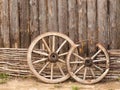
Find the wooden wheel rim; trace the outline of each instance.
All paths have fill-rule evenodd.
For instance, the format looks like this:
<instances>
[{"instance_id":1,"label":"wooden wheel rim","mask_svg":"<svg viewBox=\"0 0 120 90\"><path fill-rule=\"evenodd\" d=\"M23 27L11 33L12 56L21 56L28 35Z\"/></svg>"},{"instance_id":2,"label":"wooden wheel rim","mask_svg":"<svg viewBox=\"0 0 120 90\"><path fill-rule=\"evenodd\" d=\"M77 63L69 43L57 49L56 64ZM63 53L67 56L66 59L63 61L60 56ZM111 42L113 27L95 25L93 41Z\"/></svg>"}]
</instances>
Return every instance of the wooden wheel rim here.
<instances>
[{"instance_id":1,"label":"wooden wheel rim","mask_svg":"<svg viewBox=\"0 0 120 90\"><path fill-rule=\"evenodd\" d=\"M46 33L41 35L34 39L28 49L27 57L27 61L30 69L37 78L44 82L49 83L57 83L62 82L68 79L70 76L69 74L66 75L61 78L51 80L40 75L39 74L35 69L32 63L32 59L31 61L32 55L31 57L32 51L37 42L43 38L49 36L54 36L52 35L60 37L68 41L71 46L74 45L74 42L65 35L60 33L54 32L48 32Z\"/></svg>"},{"instance_id":2,"label":"wooden wheel rim","mask_svg":"<svg viewBox=\"0 0 120 90\"><path fill-rule=\"evenodd\" d=\"M103 72L105 73L102 73L98 78L88 81L86 80L82 80L84 79L78 77L78 76L75 75L73 71L71 71L70 60L70 58L73 52L77 46L72 47L69 52L67 58L67 68L69 73L71 77L75 79L76 81L81 83L84 84L93 84L98 82L104 78L108 72L109 70L109 57L108 53L104 47L100 44L95 45L98 46L103 52L106 58L106 70Z\"/></svg>"}]
</instances>

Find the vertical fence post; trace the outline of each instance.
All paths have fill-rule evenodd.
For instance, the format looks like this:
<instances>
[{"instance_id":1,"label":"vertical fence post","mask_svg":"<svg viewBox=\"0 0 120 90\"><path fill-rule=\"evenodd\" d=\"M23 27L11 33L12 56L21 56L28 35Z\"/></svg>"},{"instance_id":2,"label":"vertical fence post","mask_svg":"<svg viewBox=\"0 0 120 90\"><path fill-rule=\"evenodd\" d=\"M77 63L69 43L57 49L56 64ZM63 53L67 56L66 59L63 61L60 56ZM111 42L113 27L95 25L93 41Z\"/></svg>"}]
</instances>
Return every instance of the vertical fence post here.
<instances>
[{"instance_id":1,"label":"vertical fence post","mask_svg":"<svg viewBox=\"0 0 120 90\"><path fill-rule=\"evenodd\" d=\"M2 3L1 14L1 35L3 42L3 46L7 48L11 47L10 46L10 42L9 33L9 0L2 0L1 5Z\"/></svg>"},{"instance_id":2,"label":"vertical fence post","mask_svg":"<svg viewBox=\"0 0 120 90\"><path fill-rule=\"evenodd\" d=\"M87 0L77 0L78 8L78 31L79 37L79 41L86 40L87 40L87 5L86 7L87 3ZM81 44L82 48L81 46L80 51L82 53L87 53L87 42L82 42Z\"/></svg>"},{"instance_id":3,"label":"vertical fence post","mask_svg":"<svg viewBox=\"0 0 120 90\"><path fill-rule=\"evenodd\" d=\"M114 0L109 0L109 12L110 16L109 14L110 26L109 24L110 28L110 48L113 49L117 48L117 29L116 24L117 26L116 22L117 18L116 19L117 13L116 9L117 11L117 1L116 3L117 0L112 1Z\"/></svg>"},{"instance_id":4,"label":"vertical fence post","mask_svg":"<svg viewBox=\"0 0 120 90\"><path fill-rule=\"evenodd\" d=\"M40 34L44 33L48 31L48 27L47 23L48 25L47 18L47 0L38 0L39 4L39 12L38 10L39 14L39 28Z\"/></svg>"},{"instance_id":5,"label":"vertical fence post","mask_svg":"<svg viewBox=\"0 0 120 90\"><path fill-rule=\"evenodd\" d=\"M57 0L48 0L48 4L47 2L48 6L48 29L49 31L53 31L57 32L58 31L58 27L57 14Z\"/></svg>"},{"instance_id":6,"label":"vertical fence post","mask_svg":"<svg viewBox=\"0 0 120 90\"><path fill-rule=\"evenodd\" d=\"M9 0L10 2L9 1L10 5L10 8L9 6L10 9L9 8L10 11L10 44L12 48L18 48L19 46L19 39L20 41L19 34L19 26L18 13L18 4L17 0Z\"/></svg>"},{"instance_id":7,"label":"vertical fence post","mask_svg":"<svg viewBox=\"0 0 120 90\"><path fill-rule=\"evenodd\" d=\"M27 48L29 45L30 41L29 28L29 22L30 24L29 19L29 0L19 0L19 14L20 26L19 24L20 28L19 26L20 30L20 46L23 48Z\"/></svg>"},{"instance_id":8,"label":"vertical fence post","mask_svg":"<svg viewBox=\"0 0 120 90\"><path fill-rule=\"evenodd\" d=\"M67 10L68 10L67 6L68 4L67 0L58 0L58 18L59 28L59 32L63 33L68 35L68 14Z\"/></svg>"},{"instance_id":9,"label":"vertical fence post","mask_svg":"<svg viewBox=\"0 0 120 90\"><path fill-rule=\"evenodd\" d=\"M58 32L58 6L57 8L58 4L58 2L57 4L58 0L48 0L47 3L48 8L46 9L48 9L47 13L48 23L47 21L48 25L48 31L51 32ZM49 38L49 47L52 48L52 42L51 44L52 40L52 39ZM58 43L58 42L57 41L57 43Z\"/></svg>"},{"instance_id":10,"label":"vertical fence post","mask_svg":"<svg viewBox=\"0 0 120 90\"><path fill-rule=\"evenodd\" d=\"M88 26L87 31L88 29L88 41L89 39L88 44L89 53L90 55L93 54L95 51L95 49L97 41L97 35L98 37L97 33L98 35L97 28L97 16L96 3L97 5L96 0L87 0L87 12Z\"/></svg>"},{"instance_id":11,"label":"vertical fence post","mask_svg":"<svg viewBox=\"0 0 120 90\"><path fill-rule=\"evenodd\" d=\"M68 19L69 23L68 21L69 27L69 36L72 40L76 42L77 40L78 42L77 38L78 40L78 36L77 31L78 33L77 26L77 4L76 0L68 0L68 12L69 10L68 14L69 18Z\"/></svg>"},{"instance_id":12,"label":"vertical fence post","mask_svg":"<svg viewBox=\"0 0 120 90\"><path fill-rule=\"evenodd\" d=\"M38 12L39 14L38 9L38 0L30 0L30 32L31 40L32 40L37 36L39 35L38 24Z\"/></svg>"},{"instance_id":13,"label":"vertical fence post","mask_svg":"<svg viewBox=\"0 0 120 90\"><path fill-rule=\"evenodd\" d=\"M1 11L3 10L0 9L0 47L3 47L2 43L3 44L2 42L1 31ZM0 8L3 8L2 7L2 1L0 0Z\"/></svg>"},{"instance_id":14,"label":"vertical fence post","mask_svg":"<svg viewBox=\"0 0 120 90\"><path fill-rule=\"evenodd\" d=\"M116 10L117 14L117 18L116 23L117 21L117 27L116 25L117 29L117 44L116 42L117 46L117 49L120 49L120 0L117 0L117 12Z\"/></svg>"},{"instance_id":15,"label":"vertical fence post","mask_svg":"<svg viewBox=\"0 0 120 90\"><path fill-rule=\"evenodd\" d=\"M97 12L98 16L98 19L97 17L98 21L98 38L99 42L105 46L107 49L108 45L108 39L109 41L108 36L108 31L109 33L108 26L108 16L107 18L108 14L107 16L108 12L107 14L108 10L107 5L107 0L97 0L97 10L98 14Z\"/></svg>"}]
</instances>

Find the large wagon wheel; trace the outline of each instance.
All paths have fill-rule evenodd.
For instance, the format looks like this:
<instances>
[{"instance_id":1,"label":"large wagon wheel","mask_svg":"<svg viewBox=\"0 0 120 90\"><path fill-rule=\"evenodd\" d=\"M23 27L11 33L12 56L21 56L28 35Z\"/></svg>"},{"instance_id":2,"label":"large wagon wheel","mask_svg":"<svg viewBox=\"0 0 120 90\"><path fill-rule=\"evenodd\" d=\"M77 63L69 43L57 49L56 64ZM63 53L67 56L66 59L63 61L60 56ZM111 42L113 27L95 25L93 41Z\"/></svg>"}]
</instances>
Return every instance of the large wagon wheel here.
<instances>
[{"instance_id":1,"label":"large wagon wheel","mask_svg":"<svg viewBox=\"0 0 120 90\"><path fill-rule=\"evenodd\" d=\"M71 48L68 55L67 60L67 65L68 71L73 78L77 81L84 84L91 84L96 83L103 79L105 77L109 70L109 56L106 50L102 45L98 44L96 45L98 49L98 50L93 56L85 58L80 55L80 54L75 51L78 50L78 46ZM77 65L76 69L71 68L76 65L77 63Z\"/></svg>"},{"instance_id":2,"label":"large wagon wheel","mask_svg":"<svg viewBox=\"0 0 120 90\"><path fill-rule=\"evenodd\" d=\"M44 82L49 83L58 83L64 81L69 78L70 75L68 73L66 63L66 59L68 52L68 47L70 47L74 44L72 40L67 37L66 35L58 33L53 32L50 32L43 34L34 39L30 46L28 50L27 58L28 64L30 68L30 69L37 78ZM38 47L40 48L37 48Z\"/></svg>"}]
</instances>

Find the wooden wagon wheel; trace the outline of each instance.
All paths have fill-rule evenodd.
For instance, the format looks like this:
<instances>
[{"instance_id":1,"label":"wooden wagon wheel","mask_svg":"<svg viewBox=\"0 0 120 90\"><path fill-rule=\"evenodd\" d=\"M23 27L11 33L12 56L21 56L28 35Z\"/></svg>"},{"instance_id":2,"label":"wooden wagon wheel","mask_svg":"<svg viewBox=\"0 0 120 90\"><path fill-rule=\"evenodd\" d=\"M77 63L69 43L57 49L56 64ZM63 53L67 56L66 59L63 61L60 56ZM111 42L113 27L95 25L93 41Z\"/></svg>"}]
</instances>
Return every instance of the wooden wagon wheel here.
<instances>
[{"instance_id":1,"label":"wooden wagon wheel","mask_svg":"<svg viewBox=\"0 0 120 90\"><path fill-rule=\"evenodd\" d=\"M93 56L85 58L80 55L76 52L78 46L73 47L71 48L67 57L67 65L68 71L73 78L77 81L84 84L93 84L98 82L104 78L108 72L109 70L109 56L106 50L102 45L98 44L96 45L98 49L98 50ZM75 65L77 64L77 68L75 69L71 68ZM74 58L76 59L73 59Z\"/></svg>"},{"instance_id":2,"label":"wooden wagon wheel","mask_svg":"<svg viewBox=\"0 0 120 90\"><path fill-rule=\"evenodd\" d=\"M66 63L66 59L68 52L68 47L70 47L74 44L72 40L67 37L66 35L54 32L48 32L46 33L41 35L34 39L30 46L28 50L27 58L28 64L30 68L30 69L37 78L44 82L49 83L57 83L62 82L69 78L70 75L68 73ZM39 48L36 47L40 46L39 47ZM36 57L37 55L37 59Z\"/></svg>"}]
</instances>

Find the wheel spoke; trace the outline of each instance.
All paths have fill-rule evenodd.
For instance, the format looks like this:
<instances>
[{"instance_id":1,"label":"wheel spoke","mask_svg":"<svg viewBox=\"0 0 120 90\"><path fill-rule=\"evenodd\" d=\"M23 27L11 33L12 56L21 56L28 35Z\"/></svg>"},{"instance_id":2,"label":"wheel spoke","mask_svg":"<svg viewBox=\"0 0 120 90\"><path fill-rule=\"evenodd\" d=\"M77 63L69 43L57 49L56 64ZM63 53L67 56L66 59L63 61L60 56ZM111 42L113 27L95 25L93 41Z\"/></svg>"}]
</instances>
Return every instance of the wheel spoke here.
<instances>
[{"instance_id":1,"label":"wheel spoke","mask_svg":"<svg viewBox=\"0 0 120 90\"><path fill-rule=\"evenodd\" d=\"M105 62L107 60L105 59L101 59L99 60L95 60L93 61L94 63L99 62Z\"/></svg>"},{"instance_id":2,"label":"wheel spoke","mask_svg":"<svg viewBox=\"0 0 120 90\"><path fill-rule=\"evenodd\" d=\"M64 52L66 53L62 53L58 55L59 57L64 56L68 54L68 52Z\"/></svg>"},{"instance_id":3,"label":"wheel spoke","mask_svg":"<svg viewBox=\"0 0 120 90\"><path fill-rule=\"evenodd\" d=\"M92 68L90 68L91 73L93 77L94 78L95 78L95 74Z\"/></svg>"},{"instance_id":4,"label":"wheel spoke","mask_svg":"<svg viewBox=\"0 0 120 90\"><path fill-rule=\"evenodd\" d=\"M42 40L45 46L49 53L51 52L51 51L46 41L44 41L46 40L42 38Z\"/></svg>"},{"instance_id":5,"label":"wheel spoke","mask_svg":"<svg viewBox=\"0 0 120 90\"><path fill-rule=\"evenodd\" d=\"M84 60L84 58L75 53L72 54L82 60Z\"/></svg>"},{"instance_id":6,"label":"wheel spoke","mask_svg":"<svg viewBox=\"0 0 120 90\"><path fill-rule=\"evenodd\" d=\"M42 58L42 59L34 61L33 64L34 64L45 61L49 58Z\"/></svg>"},{"instance_id":7,"label":"wheel spoke","mask_svg":"<svg viewBox=\"0 0 120 90\"><path fill-rule=\"evenodd\" d=\"M40 75L42 71L48 66L49 62L47 62L39 72Z\"/></svg>"},{"instance_id":8,"label":"wheel spoke","mask_svg":"<svg viewBox=\"0 0 120 90\"><path fill-rule=\"evenodd\" d=\"M53 36L52 40L53 38L52 43L52 52L56 51L55 50L55 36Z\"/></svg>"},{"instance_id":9,"label":"wheel spoke","mask_svg":"<svg viewBox=\"0 0 120 90\"><path fill-rule=\"evenodd\" d=\"M103 50L99 49L101 50L98 50L98 52L94 54L91 58L92 59L93 59Z\"/></svg>"},{"instance_id":10,"label":"wheel spoke","mask_svg":"<svg viewBox=\"0 0 120 90\"><path fill-rule=\"evenodd\" d=\"M85 66L83 65L77 69L74 74L76 74Z\"/></svg>"},{"instance_id":11,"label":"wheel spoke","mask_svg":"<svg viewBox=\"0 0 120 90\"><path fill-rule=\"evenodd\" d=\"M57 63L56 63L62 75L65 76L65 74L62 69L60 65Z\"/></svg>"},{"instance_id":12,"label":"wheel spoke","mask_svg":"<svg viewBox=\"0 0 120 90\"><path fill-rule=\"evenodd\" d=\"M79 63L83 64L83 61L75 61L73 62L69 62L72 64L79 64Z\"/></svg>"},{"instance_id":13,"label":"wheel spoke","mask_svg":"<svg viewBox=\"0 0 120 90\"><path fill-rule=\"evenodd\" d=\"M87 67L85 67L83 78L84 81L86 78L87 71Z\"/></svg>"},{"instance_id":14,"label":"wheel spoke","mask_svg":"<svg viewBox=\"0 0 120 90\"><path fill-rule=\"evenodd\" d=\"M34 50L31 52L36 53L44 56L48 56L48 54L44 52Z\"/></svg>"},{"instance_id":15,"label":"wheel spoke","mask_svg":"<svg viewBox=\"0 0 120 90\"><path fill-rule=\"evenodd\" d=\"M102 68L94 64L93 65L93 66L102 72L104 71Z\"/></svg>"},{"instance_id":16,"label":"wheel spoke","mask_svg":"<svg viewBox=\"0 0 120 90\"><path fill-rule=\"evenodd\" d=\"M51 75L50 79L53 80L53 69L54 63L51 63Z\"/></svg>"},{"instance_id":17,"label":"wheel spoke","mask_svg":"<svg viewBox=\"0 0 120 90\"><path fill-rule=\"evenodd\" d=\"M67 63L62 59L58 59L58 61L62 62L63 63Z\"/></svg>"},{"instance_id":18,"label":"wheel spoke","mask_svg":"<svg viewBox=\"0 0 120 90\"><path fill-rule=\"evenodd\" d=\"M68 40L64 40L64 41L59 47L56 52L57 54L65 44L67 41Z\"/></svg>"}]
</instances>

